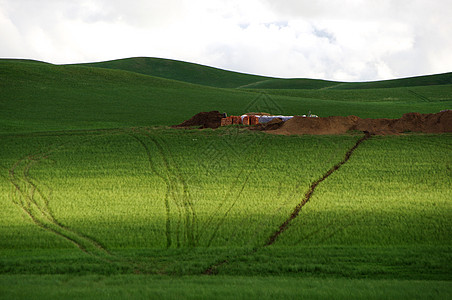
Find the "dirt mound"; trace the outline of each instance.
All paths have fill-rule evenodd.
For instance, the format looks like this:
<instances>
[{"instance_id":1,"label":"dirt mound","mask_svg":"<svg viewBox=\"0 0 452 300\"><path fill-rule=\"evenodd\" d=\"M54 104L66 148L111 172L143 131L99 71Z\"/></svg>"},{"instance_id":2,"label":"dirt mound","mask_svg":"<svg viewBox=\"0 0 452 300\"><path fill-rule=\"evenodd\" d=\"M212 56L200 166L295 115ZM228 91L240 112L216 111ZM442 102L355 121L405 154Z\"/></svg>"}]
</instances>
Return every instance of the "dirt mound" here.
<instances>
[{"instance_id":1,"label":"dirt mound","mask_svg":"<svg viewBox=\"0 0 452 300\"><path fill-rule=\"evenodd\" d=\"M253 128L251 129L262 130L275 130L280 128L284 123L284 121L280 118L276 118L264 124L258 124L258 127Z\"/></svg>"},{"instance_id":2,"label":"dirt mound","mask_svg":"<svg viewBox=\"0 0 452 300\"><path fill-rule=\"evenodd\" d=\"M269 132L277 134L284 134L288 135L293 134L341 134L347 132L355 123L358 117L354 116L350 116L346 117L339 116L320 118L313 118L307 117L296 116L282 124L280 128Z\"/></svg>"},{"instance_id":3,"label":"dirt mound","mask_svg":"<svg viewBox=\"0 0 452 300\"><path fill-rule=\"evenodd\" d=\"M398 134L406 132L440 133L448 132L452 132L452 111L445 111L440 113L432 114L408 113L403 115L401 119L359 119L356 124L352 129L353 130L367 131L373 134L381 135L390 134Z\"/></svg>"},{"instance_id":4,"label":"dirt mound","mask_svg":"<svg viewBox=\"0 0 452 300\"><path fill-rule=\"evenodd\" d=\"M308 118L297 116L283 123L278 129L262 128L270 133L287 135L296 134L343 134L350 130L357 130L377 135L398 134L406 132L441 133L448 132L452 132L452 111L449 110L434 114L406 113L399 119L364 119L354 116L343 117L337 116L314 118Z\"/></svg>"},{"instance_id":5,"label":"dirt mound","mask_svg":"<svg viewBox=\"0 0 452 300\"><path fill-rule=\"evenodd\" d=\"M201 112L195 115L191 118L185 121L178 125L172 126L174 128L184 128L188 127L207 128L218 128L221 124L221 120L223 115L218 111L212 111L208 112Z\"/></svg>"}]
</instances>

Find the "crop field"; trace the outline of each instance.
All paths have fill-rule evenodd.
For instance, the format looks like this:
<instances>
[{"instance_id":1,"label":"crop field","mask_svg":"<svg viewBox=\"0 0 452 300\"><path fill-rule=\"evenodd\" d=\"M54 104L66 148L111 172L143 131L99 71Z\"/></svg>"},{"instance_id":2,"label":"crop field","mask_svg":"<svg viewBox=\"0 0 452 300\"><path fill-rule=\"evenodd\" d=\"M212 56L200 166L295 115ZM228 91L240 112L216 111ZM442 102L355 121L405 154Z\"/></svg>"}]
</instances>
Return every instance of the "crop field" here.
<instances>
[{"instance_id":1,"label":"crop field","mask_svg":"<svg viewBox=\"0 0 452 300\"><path fill-rule=\"evenodd\" d=\"M430 280L437 282L450 279L452 208L451 172L452 168L452 147L450 135L410 135L402 137L373 137L360 145L348 161L317 186L310 200L270 246L269 240L303 199L311 184L344 158L345 154L362 136L273 136L236 128L202 132L157 128L130 128L132 129L2 136L2 163L1 274L92 274L117 275L134 273L164 275L200 275L210 271L223 276L276 275L362 278Z\"/></svg>"},{"instance_id":2,"label":"crop field","mask_svg":"<svg viewBox=\"0 0 452 300\"><path fill-rule=\"evenodd\" d=\"M78 66L55 66L37 62L14 62L0 61L9 83L0 83L0 223L0 299L45 298L197 298L331 298L446 299L452 297L452 133L432 134L408 133L396 136L371 136L358 131L342 135L273 135L236 126L228 126L215 129L175 129L167 126L189 118L192 110L223 109L250 110L271 106L288 114L313 107L327 115L355 111L363 117L396 117L408 111L436 112L452 104L451 84L363 89L269 89L263 90L220 88L191 84L134 73L129 65L127 71ZM242 76L230 81L230 85L245 83L264 79ZM184 69L175 74L181 78L190 72Z\"/></svg>"}]
</instances>

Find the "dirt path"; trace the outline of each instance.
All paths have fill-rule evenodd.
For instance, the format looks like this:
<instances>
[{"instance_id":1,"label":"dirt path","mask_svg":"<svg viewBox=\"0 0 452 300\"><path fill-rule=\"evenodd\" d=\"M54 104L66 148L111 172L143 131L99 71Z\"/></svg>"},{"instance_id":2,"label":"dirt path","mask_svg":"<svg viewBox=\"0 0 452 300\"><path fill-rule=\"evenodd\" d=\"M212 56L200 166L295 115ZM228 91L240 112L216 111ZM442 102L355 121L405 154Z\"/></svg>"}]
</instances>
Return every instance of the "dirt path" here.
<instances>
[{"instance_id":1,"label":"dirt path","mask_svg":"<svg viewBox=\"0 0 452 300\"><path fill-rule=\"evenodd\" d=\"M278 230L271 234L268 238L266 242L263 246L255 248L251 251L242 255L250 255L256 253L260 249L267 247L275 243L278 237L288 228L290 224L299 214L304 205L308 202L314 193L317 186L326 179L348 161L352 155L354 151L358 148L360 144L369 139L372 136L367 132L363 137L358 140L346 153L343 159L332 167L321 177L311 184L309 189L305 194L302 200L294 209L290 216L280 225ZM226 258L211 265L205 270L204 270L203 274L207 275L211 275L216 273L219 267L229 262Z\"/></svg>"},{"instance_id":2,"label":"dirt path","mask_svg":"<svg viewBox=\"0 0 452 300\"><path fill-rule=\"evenodd\" d=\"M347 162L353 153L359 146L363 142L371 137L367 132L364 137L360 138L353 147L348 150L343 160L335 165L330 169L320 178L311 184L310 188L309 188L301 202L295 207L291 215L280 225L279 229L272 234L264 246L269 246L273 244L277 240L278 236L284 232L288 227L292 220L294 220L299 214L303 206L309 201L313 194L317 186Z\"/></svg>"}]
</instances>

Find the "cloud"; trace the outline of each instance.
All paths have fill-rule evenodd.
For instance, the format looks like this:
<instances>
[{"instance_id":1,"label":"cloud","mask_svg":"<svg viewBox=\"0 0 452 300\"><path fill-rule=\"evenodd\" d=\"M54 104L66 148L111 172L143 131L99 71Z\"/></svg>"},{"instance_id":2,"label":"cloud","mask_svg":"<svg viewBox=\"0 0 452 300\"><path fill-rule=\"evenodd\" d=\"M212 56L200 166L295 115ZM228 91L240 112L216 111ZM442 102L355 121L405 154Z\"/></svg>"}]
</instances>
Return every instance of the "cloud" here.
<instances>
[{"instance_id":1,"label":"cloud","mask_svg":"<svg viewBox=\"0 0 452 300\"><path fill-rule=\"evenodd\" d=\"M282 77L307 77L340 80L373 80L452 71L452 22L452 2L445 0L430 1L426 0L397 1L383 0L319 0L315 1L295 0L251 0L247 1L231 0L128 0L82 0L78 1L62 0L0 0L0 57L20 57L37 59L55 63L66 63L104 60L135 56L155 56L190 61L242 72Z\"/></svg>"},{"instance_id":2,"label":"cloud","mask_svg":"<svg viewBox=\"0 0 452 300\"><path fill-rule=\"evenodd\" d=\"M340 46L339 52L329 54L328 58L335 57L337 53L342 53L337 61L342 63L334 65L338 75L332 74L333 78L341 78L353 80L366 80L408 76L431 73L450 72L452 68L452 58L450 54L452 49L452 2L445 0L430 1L424 0L400 0L396 1L386 0L373 1L357 0L336 1L326 0L311 1L299 0L285 0L275 1L265 0L266 4L282 18L304 19L315 27L335 38L335 43Z\"/></svg>"}]
</instances>

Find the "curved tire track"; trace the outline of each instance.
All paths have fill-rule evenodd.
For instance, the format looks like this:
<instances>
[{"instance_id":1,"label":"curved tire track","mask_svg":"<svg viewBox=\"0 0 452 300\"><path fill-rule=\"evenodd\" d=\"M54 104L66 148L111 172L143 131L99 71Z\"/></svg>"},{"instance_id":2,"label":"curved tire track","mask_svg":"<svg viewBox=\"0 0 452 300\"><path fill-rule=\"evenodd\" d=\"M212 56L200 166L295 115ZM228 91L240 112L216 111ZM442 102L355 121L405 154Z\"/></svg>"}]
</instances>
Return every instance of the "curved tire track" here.
<instances>
[{"instance_id":1,"label":"curved tire track","mask_svg":"<svg viewBox=\"0 0 452 300\"><path fill-rule=\"evenodd\" d=\"M146 154L151 170L156 176L160 178L165 182L167 191L166 192L164 200L166 212L166 234L165 232L167 242L165 247L170 248L172 244L171 231L171 224L170 211L169 198L172 193L171 189L171 185L167 176L161 175L157 170L152 160L153 160L150 149L146 143L140 138L133 134L128 134L133 138L142 146ZM177 237L179 234L177 231L176 233Z\"/></svg>"},{"instance_id":2,"label":"curved tire track","mask_svg":"<svg viewBox=\"0 0 452 300\"><path fill-rule=\"evenodd\" d=\"M98 259L110 263L122 261L113 254L103 245L99 241L65 225L58 221L49 206L51 190L48 196L40 186L41 184L30 176L30 170L52 154L71 145L74 141L66 141L61 143L55 143L50 145L44 150L39 151L22 158L14 163L8 170L8 179L14 188L12 198L12 202L18 206L28 215L34 224L41 228L65 239L73 244L85 253ZM111 134L125 133L123 129L100 130L72 131L65 131L49 134L49 136L56 137L66 137L88 133L91 134L82 141L85 142L96 137ZM41 134L35 134L30 137L36 137L47 136Z\"/></svg>"},{"instance_id":3,"label":"curved tire track","mask_svg":"<svg viewBox=\"0 0 452 300\"><path fill-rule=\"evenodd\" d=\"M28 156L16 162L9 170L9 179L11 183L15 188L15 198L17 199L12 201L21 208L31 219L36 225L43 229L53 233L71 242L84 252L100 259L109 261L113 256L108 250L97 241L63 225L57 220L48 206L49 200L32 180L29 174L31 168L47 157L50 153L37 154L39 155ZM17 169L20 167L23 171L18 174Z\"/></svg>"},{"instance_id":4,"label":"curved tire track","mask_svg":"<svg viewBox=\"0 0 452 300\"><path fill-rule=\"evenodd\" d=\"M133 136L141 145L145 150L147 156L150 163L151 169L159 178L163 179L167 186L167 195L165 201L165 205L167 212L167 234L167 246L172 245L170 217L171 213L169 200L171 198L178 210L179 219L176 225L176 247L181 247L183 243L191 247L195 247L197 243L196 234L196 229L197 219L193 201L192 201L188 185L177 163L173 157L170 149L164 141L153 135L146 129L135 129L134 132L147 138L155 147L164 167L164 175L160 174L153 163L153 156L147 144L142 139L135 135ZM180 230L182 222L184 229Z\"/></svg>"},{"instance_id":5,"label":"curved tire track","mask_svg":"<svg viewBox=\"0 0 452 300\"><path fill-rule=\"evenodd\" d=\"M185 223L186 227L185 234L185 239L190 247L196 247L196 229L197 219L193 201L192 201L188 185L177 164L172 156L172 153L168 146L164 141L155 137L151 136L147 130L146 136L153 141L159 150L163 158L168 174L177 183L178 182L182 187L182 201L183 207L185 211Z\"/></svg>"}]
</instances>

